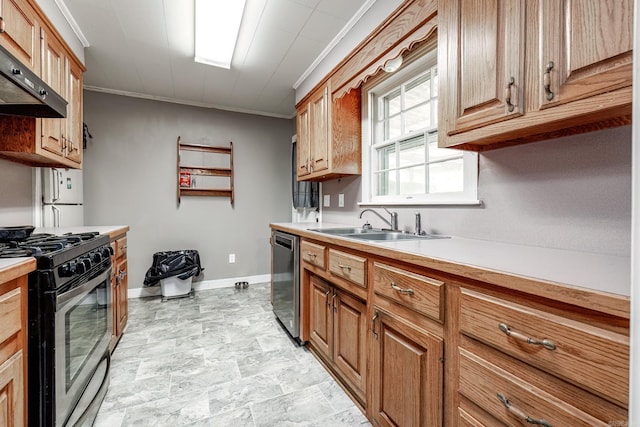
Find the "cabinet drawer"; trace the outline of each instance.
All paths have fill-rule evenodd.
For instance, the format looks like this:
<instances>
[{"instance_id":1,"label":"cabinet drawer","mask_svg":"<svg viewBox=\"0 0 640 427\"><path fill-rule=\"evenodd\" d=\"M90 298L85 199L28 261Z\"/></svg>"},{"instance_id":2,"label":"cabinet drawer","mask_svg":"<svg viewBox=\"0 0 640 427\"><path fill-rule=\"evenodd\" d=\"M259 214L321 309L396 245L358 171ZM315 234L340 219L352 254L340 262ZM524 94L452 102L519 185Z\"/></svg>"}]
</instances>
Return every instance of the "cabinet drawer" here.
<instances>
[{"instance_id":1,"label":"cabinet drawer","mask_svg":"<svg viewBox=\"0 0 640 427\"><path fill-rule=\"evenodd\" d=\"M444 298L444 282L425 276L420 275L397 268L376 262L374 265L374 290L376 294L381 295L411 309L436 320L441 321L442 317L442 310Z\"/></svg>"},{"instance_id":2,"label":"cabinet drawer","mask_svg":"<svg viewBox=\"0 0 640 427\"><path fill-rule=\"evenodd\" d=\"M332 249L329 249L329 267L330 271L333 275L341 277L366 289L366 260L367 259L350 254Z\"/></svg>"},{"instance_id":3,"label":"cabinet drawer","mask_svg":"<svg viewBox=\"0 0 640 427\"><path fill-rule=\"evenodd\" d=\"M509 426L519 426L532 424L541 425L582 427L609 426L606 422L599 420L564 401L530 384L513 373L505 370L495 365L475 354L460 348L459 353L460 371L459 392L494 417ZM529 424L525 421L525 417L531 417Z\"/></svg>"},{"instance_id":4,"label":"cabinet drawer","mask_svg":"<svg viewBox=\"0 0 640 427\"><path fill-rule=\"evenodd\" d=\"M0 296L0 318L3 326L0 329L0 344L16 333L21 330L21 303L22 295L19 287Z\"/></svg>"},{"instance_id":5,"label":"cabinet drawer","mask_svg":"<svg viewBox=\"0 0 640 427\"><path fill-rule=\"evenodd\" d=\"M463 288L460 301L460 328L463 333L495 348L591 391L626 407L628 400L629 338L625 336L535 309L489 296Z\"/></svg>"},{"instance_id":6,"label":"cabinet drawer","mask_svg":"<svg viewBox=\"0 0 640 427\"><path fill-rule=\"evenodd\" d=\"M122 256L126 256L127 250L127 237L123 237L116 240L116 249L115 254L116 258L118 258Z\"/></svg>"},{"instance_id":7,"label":"cabinet drawer","mask_svg":"<svg viewBox=\"0 0 640 427\"><path fill-rule=\"evenodd\" d=\"M303 260L308 263L324 269L325 267L325 247L321 245L316 244L305 241L301 242L301 256Z\"/></svg>"}]
</instances>

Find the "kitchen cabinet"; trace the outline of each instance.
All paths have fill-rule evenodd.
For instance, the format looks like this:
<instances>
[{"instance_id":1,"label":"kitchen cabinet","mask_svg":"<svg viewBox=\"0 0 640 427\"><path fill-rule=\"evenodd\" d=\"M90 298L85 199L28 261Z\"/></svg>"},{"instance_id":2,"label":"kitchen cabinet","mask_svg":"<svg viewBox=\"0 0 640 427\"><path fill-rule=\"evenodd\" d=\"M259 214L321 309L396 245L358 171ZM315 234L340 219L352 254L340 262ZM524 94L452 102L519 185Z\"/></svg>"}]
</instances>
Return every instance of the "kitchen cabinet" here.
<instances>
[{"instance_id":1,"label":"kitchen cabinet","mask_svg":"<svg viewBox=\"0 0 640 427\"><path fill-rule=\"evenodd\" d=\"M342 97L332 101L330 84L326 83L302 100L297 106L297 180L326 180L348 175L361 174L361 144L360 89L355 89Z\"/></svg>"},{"instance_id":2,"label":"kitchen cabinet","mask_svg":"<svg viewBox=\"0 0 640 427\"><path fill-rule=\"evenodd\" d=\"M111 245L113 253L112 258L111 292L112 302L112 316L113 320L112 331L112 336L110 344L110 349L112 352L120 339L126 326L128 318L128 279L127 256L127 239L126 234L115 237L111 239Z\"/></svg>"},{"instance_id":3,"label":"kitchen cabinet","mask_svg":"<svg viewBox=\"0 0 640 427\"><path fill-rule=\"evenodd\" d=\"M378 426L441 426L443 417L443 356L444 342L441 328L445 285L442 281L412 272L388 263L373 262L373 314L371 322L371 345L372 398L370 404L370 415ZM438 322L432 324L429 318Z\"/></svg>"},{"instance_id":4,"label":"kitchen cabinet","mask_svg":"<svg viewBox=\"0 0 640 427\"><path fill-rule=\"evenodd\" d=\"M5 280L3 276L0 280L0 327L0 426L26 426L27 401L26 394L27 375L26 371L27 355L27 275L23 275Z\"/></svg>"},{"instance_id":5,"label":"kitchen cabinet","mask_svg":"<svg viewBox=\"0 0 640 427\"><path fill-rule=\"evenodd\" d=\"M474 150L482 150L630 123L631 106L632 32L632 1L575 2L571 1L539 0L529 1L485 0L474 2L456 1L440 1L439 8L438 50L440 67L439 146Z\"/></svg>"},{"instance_id":6,"label":"kitchen cabinet","mask_svg":"<svg viewBox=\"0 0 640 427\"><path fill-rule=\"evenodd\" d=\"M347 383L358 398L361 404L365 403L366 376L366 334L367 330L366 311L366 303L344 291L333 286L318 276L312 275L308 284L310 291L309 317L310 343L324 359L338 371L341 379Z\"/></svg>"},{"instance_id":7,"label":"kitchen cabinet","mask_svg":"<svg viewBox=\"0 0 640 427\"><path fill-rule=\"evenodd\" d=\"M27 0L0 0L0 38L0 44L4 47L20 61L20 62L38 75L40 71L40 45L39 41L40 33L40 25L38 21L37 13Z\"/></svg>"},{"instance_id":8,"label":"kitchen cabinet","mask_svg":"<svg viewBox=\"0 0 640 427\"><path fill-rule=\"evenodd\" d=\"M23 0L2 0L4 21L11 18L13 33L22 35L13 37L1 34L0 40L3 45L18 57L37 74L48 85L67 101L67 113L65 119L55 119L14 116L0 116L0 156L12 160L34 166L53 166L80 169L82 164L83 119L82 76L85 69L36 4Z\"/></svg>"},{"instance_id":9,"label":"kitchen cabinet","mask_svg":"<svg viewBox=\"0 0 640 427\"><path fill-rule=\"evenodd\" d=\"M507 425L516 425L528 418L549 423L541 425L604 426L624 421L627 415L628 397L629 337L614 328L604 328L602 322L615 326L620 322L616 319L596 319L593 314L584 319L568 307L558 313L549 311L528 298L521 298L462 287L452 299L458 301L458 308L454 310L459 317L460 341L455 358L458 364L459 414L463 412L484 421L481 425L494 425L496 419Z\"/></svg>"}]
</instances>

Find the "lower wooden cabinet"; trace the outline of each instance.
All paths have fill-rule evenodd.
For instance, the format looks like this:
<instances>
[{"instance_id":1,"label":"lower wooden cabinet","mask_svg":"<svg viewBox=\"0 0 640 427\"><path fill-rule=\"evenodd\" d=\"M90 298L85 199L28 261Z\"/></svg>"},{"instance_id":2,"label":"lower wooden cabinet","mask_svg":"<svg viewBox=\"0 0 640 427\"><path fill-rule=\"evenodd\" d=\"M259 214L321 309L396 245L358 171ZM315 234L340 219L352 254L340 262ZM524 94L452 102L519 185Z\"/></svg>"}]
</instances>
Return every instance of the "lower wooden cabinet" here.
<instances>
[{"instance_id":1,"label":"lower wooden cabinet","mask_svg":"<svg viewBox=\"0 0 640 427\"><path fill-rule=\"evenodd\" d=\"M443 373L443 339L404 321L400 317L382 310L374 305L374 314L372 322L373 347L372 352L372 394L370 402L371 416L376 424L382 426L402 426L410 427L431 426L436 427L442 425Z\"/></svg>"},{"instance_id":2,"label":"lower wooden cabinet","mask_svg":"<svg viewBox=\"0 0 640 427\"><path fill-rule=\"evenodd\" d=\"M366 306L364 302L337 288L320 278L312 275L309 282L310 290L310 304L309 308L310 322L310 336L309 341L313 347L349 386L362 405L365 401L366 379L366 335L367 331Z\"/></svg>"},{"instance_id":3,"label":"lower wooden cabinet","mask_svg":"<svg viewBox=\"0 0 640 427\"><path fill-rule=\"evenodd\" d=\"M127 255L127 238L125 234L111 240L111 246L113 251L112 262L111 290L112 302L112 316L113 320L112 331L112 336L109 349L113 352L122 335L128 319L128 280Z\"/></svg>"},{"instance_id":4,"label":"lower wooden cabinet","mask_svg":"<svg viewBox=\"0 0 640 427\"><path fill-rule=\"evenodd\" d=\"M27 275L0 284L0 426L11 426L20 427L26 425L26 388L27 374L26 370L27 332Z\"/></svg>"}]
</instances>

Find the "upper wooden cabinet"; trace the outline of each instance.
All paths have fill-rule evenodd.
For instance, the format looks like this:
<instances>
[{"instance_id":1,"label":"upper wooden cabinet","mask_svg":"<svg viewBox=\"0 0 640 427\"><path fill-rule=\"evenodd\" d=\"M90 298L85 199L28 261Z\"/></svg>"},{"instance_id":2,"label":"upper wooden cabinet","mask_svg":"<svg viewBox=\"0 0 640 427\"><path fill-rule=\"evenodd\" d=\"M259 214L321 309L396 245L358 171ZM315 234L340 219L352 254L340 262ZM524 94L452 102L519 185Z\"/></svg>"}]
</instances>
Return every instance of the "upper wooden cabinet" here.
<instances>
[{"instance_id":1,"label":"upper wooden cabinet","mask_svg":"<svg viewBox=\"0 0 640 427\"><path fill-rule=\"evenodd\" d=\"M0 0L2 7L1 15L4 20L5 33L0 33L0 43L35 72L48 85L68 102L66 119L46 119L17 116L0 116L0 156L33 166L60 166L70 168L81 168L83 124L82 113L82 75L85 69L57 32L50 24L38 6L24 0Z\"/></svg>"},{"instance_id":2,"label":"upper wooden cabinet","mask_svg":"<svg viewBox=\"0 0 640 427\"><path fill-rule=\"evenodd\" d=\"M40 35L36 12L26 0L0 0L0 43L4 47L32 71L38 74L40 70L40 44L39 39Z\"/></svg>"},{"instance_id":3,"label":"upper wooden cabinet","mask_svg":"<svg viewBox=\"0 0 640 427\"><path fill-rule=\"evenodd\" d=\"M630 122L632 70L632 0L587 2L547 0L484 0L471 2L456 1L440 1L438 13L440 22L438 44L440 71L439 137L441 146L480 150L533 141L570 133L576 133Z\"/></svg>"},{"instance_id":4,"label":"upper wooden cabinet","mask_svg":"<svg viewBox=\"0 0 640 427\"><path fill-rule=\"evenodd\" d=\"M326 84L312 93L297 105L297 176L299 180L313 180L318 181L331 179L346 175L361 174L361 140L360 89L353 90L340 98L332 101L330 85Z\"/></svg>"}]
</instances>

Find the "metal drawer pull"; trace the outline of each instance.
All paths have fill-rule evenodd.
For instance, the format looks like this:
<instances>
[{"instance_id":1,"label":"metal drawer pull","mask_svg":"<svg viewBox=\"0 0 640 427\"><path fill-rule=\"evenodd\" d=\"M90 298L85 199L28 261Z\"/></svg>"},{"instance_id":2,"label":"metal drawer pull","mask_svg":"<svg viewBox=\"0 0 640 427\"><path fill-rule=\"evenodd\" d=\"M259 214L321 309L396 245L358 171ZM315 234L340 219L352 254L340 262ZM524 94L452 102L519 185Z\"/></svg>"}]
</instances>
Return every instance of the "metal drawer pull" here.
<instances>
[{"instance_id":1,"label":"metal drawer pull","mask_svg":"<svg viewBox=\"0 0 640 427\"><path fill-rule=\"evenodd\" d=\"M550 73L554 66L555 65L553 61L551 61L547 64L543 77L543 83L544 89L546 93L546 99L549 101L553 100L555 94L551 91L550 86L551 86L550 81Z\"/></svg>"},{"instance_id":2,"label":"metal drawer pull","mask_svg":"<svg viewBox=\"0 0 640 427\"><path fill-rule=\"evenodd\" d=\"M393 282L390 282L390 284L391 288L403 294L412 295L414 295L414 290L409 288L408 289L404 289L398 286Z\"/></svg>"},{"instance_id":3,"label":"metal drawer pull","mask_svg":"<svg viewBox=\"0 0 640 427\"><path fill-rule=\"evenodd\" d=\"M378 334L375 329L375 322L379 316L379 312L377 311L375 311L374 315L371 322L372 322L372 326L371 331L373 334L376 340L378 339Z\"/></svg>"},{"instance_id":4,"label":"metal drawer pull","mask_svg":"<svg viewBox=\"0 0 640 427\"><path fill-rule=\"evenodd\" d=\"M511 77L507 85L506 84L505 95L505 104L506 102L508 112L513 112L515 108L515 105L511 102L512 94L512 87L515 83L515 78Z\"/></svg>"},{"instance_id":5,"label":"metal drawer pull","mask_svg":"<svg viewBox=\"0 0 640 427\"><path fill-rule=\"evenodd\" d=\"M350 272L351 271L351 267L347 265L338 264L338 267L341 269L345 269Z\"/></svg>"},{"instance_id":6,"label":"metal drawer pull","mask_svg":"<svg viewBox=\"0 0 640 427\"><path fill-rule=\"evenodd\" d=\"M318 257L317 256L317 254L309 252L307 252L307 256L314 258Z\"/></svg>"},{"instance_id":7,"label":"metal drawer pull","mask_svg":"<svg viewBox=\"0 0 640 427\"><path fill-rule=\"evenodd\" d=\"M518 418L525 421L530 424L535 425L539 425L545 427L553 427L550 423L543 419L534 419L529 416L522 410L513 406L506 396L498 392L497 395L498 399L502 402L506 409Z\"/></svg>"},{"instance_id":8,"label":"metal drawer pull","mask_svg":"<svg viewBox=\"0 0 640 427\"><path fill-rule=\"evenodd\" d=\"M504 323L500 323L498 328L502 331L508 336L512 337L517 340L533 345L541 345L549 350L556 350L556 344L552 341L548 339L539 340L539 339L528 337L525 335L515 331L511 330L508 325Z\"/></svg>"}]
</instances>

